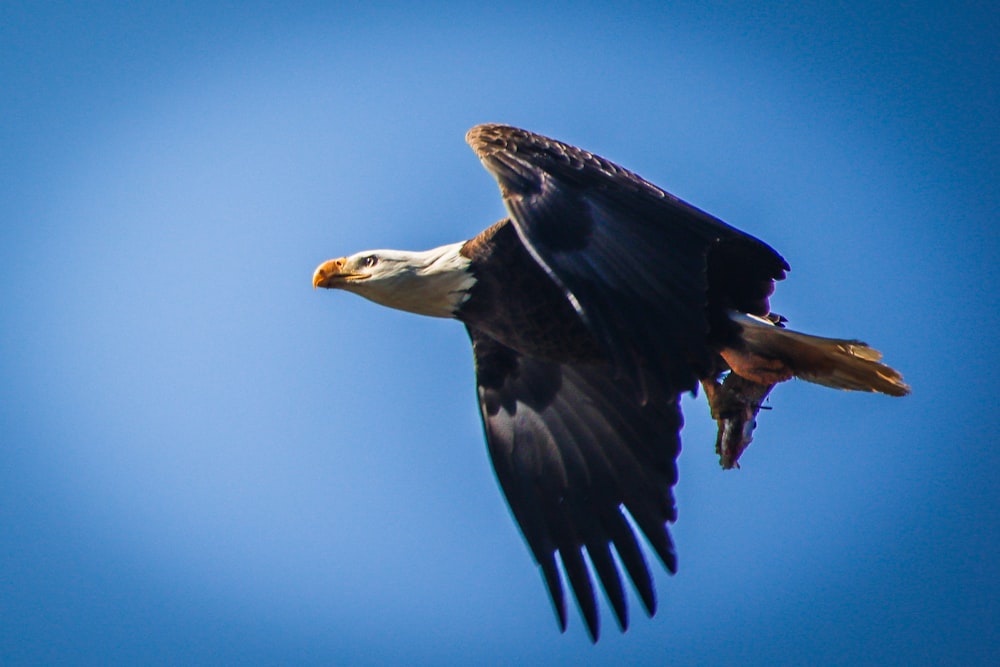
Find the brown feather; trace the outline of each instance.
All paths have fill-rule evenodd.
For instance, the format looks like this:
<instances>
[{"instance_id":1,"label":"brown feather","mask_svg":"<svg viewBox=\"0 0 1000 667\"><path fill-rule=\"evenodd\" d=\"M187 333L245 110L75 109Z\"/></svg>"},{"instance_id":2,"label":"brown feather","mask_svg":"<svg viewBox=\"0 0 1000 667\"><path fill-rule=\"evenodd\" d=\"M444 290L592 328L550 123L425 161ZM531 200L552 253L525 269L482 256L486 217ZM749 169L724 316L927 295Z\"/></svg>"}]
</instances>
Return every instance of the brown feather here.
<instances>
[{"instance_id":1,"label":"brown feather","mask_svg":"<svg viewBox=\"0 0 1000 667\"><path fill-rule=\"evenodd\" d=\"M882 354L861 341L818 337L775 326L758 318L734 314L731 318L740 325L743 343L751 354L780 362L793 375L807 381L833 388L884 393L893 396L904 396L911 392L898 371L880 362Z\"/></svg>"}]
</instances>

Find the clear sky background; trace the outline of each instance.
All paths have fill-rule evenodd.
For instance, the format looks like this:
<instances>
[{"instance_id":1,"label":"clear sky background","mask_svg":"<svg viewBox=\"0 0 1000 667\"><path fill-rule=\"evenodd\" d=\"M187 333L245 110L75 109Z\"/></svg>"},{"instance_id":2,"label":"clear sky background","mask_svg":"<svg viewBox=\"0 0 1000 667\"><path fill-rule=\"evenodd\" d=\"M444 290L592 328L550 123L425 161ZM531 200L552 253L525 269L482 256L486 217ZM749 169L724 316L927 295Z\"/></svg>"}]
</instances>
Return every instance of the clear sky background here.
<instances>
[{"instance_id":1,"label":"clear sky background","mask_svg":"<svg viewBox=\"0 0 1000 667\"><path fill-rule=\"evenodd\" d=\"M440 4L304 3L6 3L0 15L0 663L16 664L636 664L657 665L996 664L1000 635L998 401L992 376L998 362L1000 21L991 3L724 3L500 3L481 9ZM687 399L676 537L681 571L656 574L661 610L647 621L632 596L633 628L620 636L605 606L602 642L592 647L574 607L566 636L559 634L542 582L500 495L487 460L475 401L470 348L461 325L385 310L351 295L311 290L310 275L320 261L371 247L422 249L470 237L504 214L496 186L461 139L468 126L489 121L519 125L596 151L775 246L793 265L772 304L803 331L868 340L915 388L907 399L841 393L797 382L776 389L740 471L722 472L713 453L714 428L702 399Z\"/></svg>"}]
</instances>

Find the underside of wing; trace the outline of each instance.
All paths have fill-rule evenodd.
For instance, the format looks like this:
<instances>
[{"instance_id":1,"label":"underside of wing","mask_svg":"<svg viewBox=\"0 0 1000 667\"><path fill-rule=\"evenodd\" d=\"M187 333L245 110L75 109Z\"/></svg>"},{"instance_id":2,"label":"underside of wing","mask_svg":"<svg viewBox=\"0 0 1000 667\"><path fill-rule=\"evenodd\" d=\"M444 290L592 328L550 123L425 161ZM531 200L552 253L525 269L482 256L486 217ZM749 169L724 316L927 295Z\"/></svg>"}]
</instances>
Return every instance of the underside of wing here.
<instances>
[{"instance_id":1,"label":"underside of wing","mask_svg":"<svg viewBox=\"0 0 1000 667\"><path fill-rule=\"evenodd\" d=\"M676 570L676 559L666 524L677 518L672 490L677 478L676 460L682 421L676 394L650 394L641 406L630 383L617 378L610 364L573 366L525 357L469 326L476 360L478 392L489 451L495 472L515 518L543 574L562 629L566 628L566 611L559 565L560 561L593 640L599 635L598 612L591 571L595 572L623 631L628 625L625 591L612 546L650 615L655 612L655 595L651 575L627 512L671 573Z\"/></svg>"},{"instance_id":2,"label":"underside of wing","mask_svg":"<svg viewBox=\"0 0 1000 667\"><path fill-rule=\"evenodd\" d=\"M715 262L712 270L722 296L765 304L772 280L782 278L788 264L769 246L663 191L634 174L598 156L553 140L504 125L481 125L471 129L466 138L490 173L496 178L520 238L534 258L563 289L616 368L633 382L638 394L645 399L651 393L694 389L697 379L712 371L713 357L708 340L713 316L709 313L710 255L732 256L733 261ZM750 285L753 293L741 295Z\"/></svg>"}]
</instances>

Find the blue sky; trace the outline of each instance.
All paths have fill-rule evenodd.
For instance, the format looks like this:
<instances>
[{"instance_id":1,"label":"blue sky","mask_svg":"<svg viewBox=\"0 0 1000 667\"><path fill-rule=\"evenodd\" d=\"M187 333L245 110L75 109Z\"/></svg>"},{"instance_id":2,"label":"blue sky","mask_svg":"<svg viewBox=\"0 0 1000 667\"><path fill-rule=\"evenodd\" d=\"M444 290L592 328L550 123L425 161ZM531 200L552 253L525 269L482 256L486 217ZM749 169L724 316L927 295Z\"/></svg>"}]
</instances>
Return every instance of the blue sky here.
<instances>
[{"instance_id":1,"label":"blue sky","mask_svg":"<svg viewBox=\"0 0 1000 667\"><path fill-rule=\"evenodd\" d=\"M994 664L1000 641L1000 599L996 419L1000 411L990 377L997 355L998 297L998 13L983 4L913 3L904 6L693 3L506 3L482 10L460 5L202 4L4 3L0 8L0 540L0 658L4 664L838 664ZM712 423L701 399L687 399L676 539L681 571L657 576L660 612L644 620L633 597L633 628L619 636L605 607L603 640L592 647L574 610L566 636L559 634L538 574L495 484L477 419L469 345L460 325L386 310L350 295L313 291L309 279L319 261L370 247L426 248L470 237L504 214L495 185L461 139L468 126L488 120L519 125L596 151L775 246L793 266L772 302L800 330L865 339L883 351L915 389L907 399L840 393L797 382L778 387L739 472L718 470Z\"/></svg>"}]
</instances>

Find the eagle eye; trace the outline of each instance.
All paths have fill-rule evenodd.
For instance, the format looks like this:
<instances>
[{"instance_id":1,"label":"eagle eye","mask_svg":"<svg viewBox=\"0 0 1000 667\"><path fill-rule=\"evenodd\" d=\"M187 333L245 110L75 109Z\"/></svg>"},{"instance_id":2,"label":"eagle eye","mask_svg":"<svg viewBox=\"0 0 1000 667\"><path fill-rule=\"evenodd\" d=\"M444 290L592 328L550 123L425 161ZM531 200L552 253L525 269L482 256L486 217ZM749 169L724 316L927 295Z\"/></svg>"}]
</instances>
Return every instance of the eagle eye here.
<instances>
[{"instance_id":1,"label":"eagle eye","mask_svg":"<svg viewBox=\"0 0 1000 667\"><path fill-rule=\"evenodd\" d=\"M377 256L373 255L370 255L365 257L362 261L364 267L369 268L374 267L379 261Z\"/></svg>"}]
</instances>

